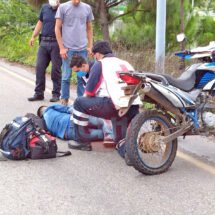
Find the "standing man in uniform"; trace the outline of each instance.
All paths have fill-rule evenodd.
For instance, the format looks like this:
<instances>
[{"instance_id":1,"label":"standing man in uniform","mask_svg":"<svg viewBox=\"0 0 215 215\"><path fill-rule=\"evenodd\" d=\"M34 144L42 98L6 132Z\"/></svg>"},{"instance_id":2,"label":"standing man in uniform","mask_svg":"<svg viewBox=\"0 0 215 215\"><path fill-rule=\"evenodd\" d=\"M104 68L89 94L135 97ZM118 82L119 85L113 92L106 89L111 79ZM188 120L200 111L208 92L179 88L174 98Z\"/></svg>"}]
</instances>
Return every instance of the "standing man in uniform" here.
<instances>
[{"instance_id":1,"label":"standing man in uniform","mask_svg":"<svg viewBox=\"0 0 215 215\"><path fill-rule=\"evenodd\" d=\"M72 72L70 66L70 62L74 54L77 54L86 58L88 53L91 54L92 45L93 41L93 34L92 21L94 18L90 5L84 3L79 0L71 0L67 2L60 5L57 11L56 16L56 22L55 31L60 50L60 54L62 58L62 71L61 94L61 104L67 105L69 100L70 94L70 81ZM84 92L83 81L81 77L77 77L77 96L82 96Z\"/></svg>"},{"instance_id":2,"label":"standing man in uniform","mask_svg":"<svg viewBox=\"0 0 215 215\"><path fill-rule=\"evenodd\" d=\"M57 9L60 3L60 0L49 0L49 4L43 4L39 17L39 19L33 32L32 36L30 40L30 46L34 46L35 38L41 33L39 40L40 40L40 44L37 56L36 71L36 81L35 94L27 100L31 101L44 100L45 82L46 82L45 73L50 61L52 62L51 77L53 84L52 97L49 102L55 102L59 101L60 96L61 84L61 69L62 61L59 52L59 47L56 39L55 32L55 17Z\"/></svg>"}]
</instances>

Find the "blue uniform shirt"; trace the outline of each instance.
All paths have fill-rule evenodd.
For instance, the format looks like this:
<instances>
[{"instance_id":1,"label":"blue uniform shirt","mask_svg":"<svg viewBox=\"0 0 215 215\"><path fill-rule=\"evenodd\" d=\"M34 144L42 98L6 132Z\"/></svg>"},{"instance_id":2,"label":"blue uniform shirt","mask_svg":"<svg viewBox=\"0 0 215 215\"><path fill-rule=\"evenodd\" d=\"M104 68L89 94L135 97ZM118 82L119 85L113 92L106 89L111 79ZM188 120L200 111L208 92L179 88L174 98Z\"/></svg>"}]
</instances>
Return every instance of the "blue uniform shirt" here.
<instances>
[{"instance_id":1,"label":"blue uniform shirt","mask_svg":"<svg viewBox=\"0 0 215 215\"><path fill-rule=\"evenodd\" d=\"M47 37L54 37L55 39L55 17L57 9L53 9L49 4L44 4L41 9L39 17L39 19L42 23L43 21L42 36Z\"/></svg>"}]
</instances>

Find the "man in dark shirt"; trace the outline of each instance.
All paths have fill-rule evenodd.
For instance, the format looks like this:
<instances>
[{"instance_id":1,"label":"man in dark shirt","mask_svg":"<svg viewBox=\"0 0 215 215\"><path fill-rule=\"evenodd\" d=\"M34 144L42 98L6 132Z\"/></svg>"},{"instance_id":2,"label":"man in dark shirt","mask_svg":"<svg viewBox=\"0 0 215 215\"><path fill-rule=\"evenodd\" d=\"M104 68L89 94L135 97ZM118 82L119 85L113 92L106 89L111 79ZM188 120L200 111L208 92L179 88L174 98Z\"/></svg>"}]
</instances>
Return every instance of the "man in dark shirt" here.
<instances>
[{"instance_id":1,"label":"man in dark shirt","mask_svg":"<svg viewBox=\"0 0 215 215\"><path fill-rule=\"evenodd\" d=\"M45 99L44 98L45 84L46 77L45 79L45 73L50 61L52 62L51 77L53 84L52 97L49 102L56 102L59 100L61 87L61 66L62 62L61 57L59 53L59 47L56 39L55 32L55 15L60 2L60 0L49 0L49 4L43 4L39 17L39 19L33 32L32 36L30 40L30 46L33 46L36 37L41 33L39 40L40 40L40 44L37 56L36 71L36 81L35 94L27 100L31 101L36 101Z\"/></svg>"}]
</instances>

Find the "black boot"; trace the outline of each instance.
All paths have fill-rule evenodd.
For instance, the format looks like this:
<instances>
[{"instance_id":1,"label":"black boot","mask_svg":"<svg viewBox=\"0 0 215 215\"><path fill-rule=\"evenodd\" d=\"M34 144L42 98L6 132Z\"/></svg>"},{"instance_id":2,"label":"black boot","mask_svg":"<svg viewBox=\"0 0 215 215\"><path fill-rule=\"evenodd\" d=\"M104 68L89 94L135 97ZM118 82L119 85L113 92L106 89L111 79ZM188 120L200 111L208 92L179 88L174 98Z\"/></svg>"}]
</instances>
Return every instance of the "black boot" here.
<instances>
[{"instance_id":1,"label":"black boot","mask_svg":"<svg viewBox=\"0 0 215 215\"><path fill-rule=\"evenodd\" d=\"M44 100L44 96L42 95L38 95L36 94L32 97L28 98L28 101L37 101Z\"/></svg>"}]
</instances>

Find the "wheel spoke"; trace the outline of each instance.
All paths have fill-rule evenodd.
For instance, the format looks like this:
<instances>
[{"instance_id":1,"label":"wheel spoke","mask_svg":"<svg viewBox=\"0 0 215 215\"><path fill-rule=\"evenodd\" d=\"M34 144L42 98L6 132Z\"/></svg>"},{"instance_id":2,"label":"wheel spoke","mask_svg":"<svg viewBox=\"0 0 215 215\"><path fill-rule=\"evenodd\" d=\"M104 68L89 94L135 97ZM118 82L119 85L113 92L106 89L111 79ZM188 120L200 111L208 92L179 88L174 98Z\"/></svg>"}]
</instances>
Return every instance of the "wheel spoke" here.
<instances>
[{"instance_id":1,"label":"wheel spoke","mask_svg":"<svg viewBox=\"0 0 215 215\"><path fill-rule=\"evenodd\" d=\"M161 113L155 110L147 110L135 116L131 123L131 126L126 136L127 145L126 146L126 153L132 164L134 168L144 174L151 175L158 174L166 171L171 165L175 158L177 149L177 139L170 142L166 144L158 141L161 139L161 136L167 136L175 131L176 127L173 126L169 118Z\"/></svg>"},{"instance_id":2,"label":"wheel spoke","mask_svg":"<svg viewBox=\"0 0 215 215\"><path fill-rule=\"evenodd\" d=\"M168 144L159 144L154 141L161 135L164 136L164 135L168 135L170 132L167 126L155 119L151 120L148 120L142 125L138 134L137 140L138 144L138 151L139 155L144 163L148 166L153 167L151 168L156 168L164 164L168 158L170 151Z\"/></svg>"}]
</instances>

